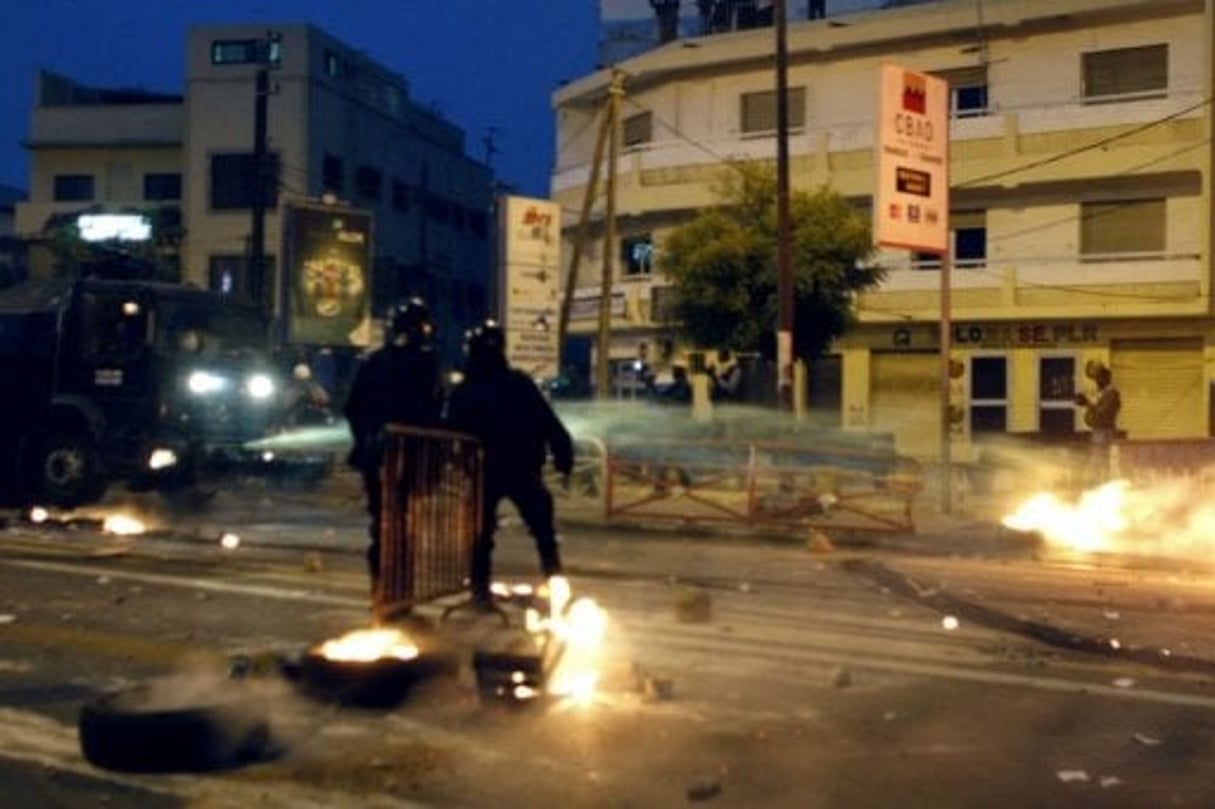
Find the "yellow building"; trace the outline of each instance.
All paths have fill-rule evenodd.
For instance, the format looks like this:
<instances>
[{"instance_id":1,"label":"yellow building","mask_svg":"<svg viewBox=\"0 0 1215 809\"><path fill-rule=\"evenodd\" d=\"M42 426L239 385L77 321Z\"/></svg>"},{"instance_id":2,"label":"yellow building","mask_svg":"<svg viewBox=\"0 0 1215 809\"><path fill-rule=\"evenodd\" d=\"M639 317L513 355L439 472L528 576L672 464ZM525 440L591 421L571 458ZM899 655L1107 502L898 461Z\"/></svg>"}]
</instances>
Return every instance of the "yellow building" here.
<instances>
[{"instance_id":1,"label":"yellow building","mask_svg":"<svg viewBox=\"0 0 1215 809\"><path fill-rule=\"evenodd\" d=\"M952 396L960 414L954 433L961 445L982 434L1031 433L1065 436L1085 430L1072 400L1090 385L1084 366L1093 359L1109 365L1124 402L1121 424L1131 439L1209 436L1215 333L1211 304L1212 49L1215 8L1202 0L946 0L817 20L791 20L787 30L791 182L795 189L827 184L867 207L875 191L875 115L879 67L886 63L943 76L950 84L952 358L958 362ZM775 160L774 30L758 29L675 41L617 64L625 79L621 152L616 177L617 244L610 245L613 294L622 300L612 321L612 358L633 357L639 341L657 342L671 335L660 316L665 280L629 256L661 250L663 232L716 200L711 188L727 159ZM891 270L880 288L859 298L859 326L839 340L828 363L838 363L840 424L848 428L893 431L903 452L932 458L940 445L940 264L932 257L885 250L877 259ZM552 179L552 194L566 210L579 211L591 171L596 125L612 75L607 68L568 84L554 94L559 149ZM575 297L585 302L598 297L604 246L601 207ZM593 335L595 319L574 317L570 330Z\"/></svg>"}]
</instances>

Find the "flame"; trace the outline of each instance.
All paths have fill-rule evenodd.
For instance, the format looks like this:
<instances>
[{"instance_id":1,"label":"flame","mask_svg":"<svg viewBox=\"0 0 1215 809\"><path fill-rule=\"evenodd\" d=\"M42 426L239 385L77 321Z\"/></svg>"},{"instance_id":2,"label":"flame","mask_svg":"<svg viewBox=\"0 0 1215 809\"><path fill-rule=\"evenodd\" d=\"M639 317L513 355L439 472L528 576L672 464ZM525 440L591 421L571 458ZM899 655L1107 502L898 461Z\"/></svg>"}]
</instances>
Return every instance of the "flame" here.
<instances>
[{"instance_id":1,"label":"flame","mask_svg":"<svg viewBox=\"0 0 1215 809\"><path fill-rule=\"evenodd\" d=\"M103 532L122 536L143 534L146 530L143 522L131 516L122 514L111 514L104 517L102 528Z\"/></svg>"},{"instance_id":2,"label":"flame","mask_svg":"<svg viewBox=\"0 0 1215 809\"><path fill-rule=\"evenodd\" d=\"M602 650L608 622L607 614L593 599L584 597L571 601L572 596L567 580L554 576L552 611L550 618L550 630L555 638L564 643L564 650L556 668L550 676L548 686L549 694L563 697L575 704L584 706L593 703L600 676Z\"/></svg>"},{"instance_id":3,"label":"flame","mask_svg":"<svg viewBox=\"0 0 1215 809\"><path fill-rule=\"evenodd\" d=\"M393 658L401 660L411 660L419 656L419 650L401 631L389 628L357 629L336 639L328 640L320 646L320 654L331 661L370 662L385 658Z\"/></svg>"},{"instance_id":4,"label":"flame","mask_svg":"<svg viewBox=\"0 0 1215 809\"><path fill-rule=\"evenodd\" d=\"M1050 493L1036 493L1002 521L1004 525L1015 530L1037 532L1050 544L1081 553L1112 552L1148 553L1157 556L1206 556L1215 550L1215 504L1210 503L1201 478L1179 478L1150 485L1137 485L1125 480L1116 480L1082 493L1072 502Z\"/></svg>"}]
</instances>

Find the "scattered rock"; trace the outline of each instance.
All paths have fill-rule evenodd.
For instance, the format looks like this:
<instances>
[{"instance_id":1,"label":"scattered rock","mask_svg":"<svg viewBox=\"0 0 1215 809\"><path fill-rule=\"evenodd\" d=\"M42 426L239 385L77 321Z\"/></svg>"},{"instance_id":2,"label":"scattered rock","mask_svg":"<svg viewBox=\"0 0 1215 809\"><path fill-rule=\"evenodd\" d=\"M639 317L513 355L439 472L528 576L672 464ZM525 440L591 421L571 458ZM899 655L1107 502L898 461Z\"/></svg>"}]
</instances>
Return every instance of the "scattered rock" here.
<instances>
[{"instance_id":1,"label":"scattered rock","mask_svg":"<svg viewBox=\"0 0 1215 809\"><path fill-rule=\"evenodd\" d=\"M722 785L721 781L718 777L714 776L697 781L687 788L687 797L689 801L703 801L712 799L721 793L722 789Z\"/></svg>"},{"instance_id":2,"label":"scattered rock","mask_svg":"<svg viewBox=\"0 0 1215 809\"><path fill-rule=\"evenodd\" d=\"M853 678L851 670L845 667L838 667L831 672L830 682L833 687L838 688L845 688L853 685Z\"/></svg>"},{"instance_id":3,"label":"scattered rock","mask_svg":"<svg viewBox=\"0 0 1215 809\"><path fill-rule=\"evenodd\" d=\"M712 616L712 599L708 592L700 588L684 587L676 594L675 605L676 616L680 621L688 623L702 623L710 621Z\"/></svg>"},{"instance_id":4,"label":"scattered rock","mask_svg":"<svg viewBox=\"0 0 1215 809\"><path fill-rule=\"evenodd\" d=\"M835 546L829 537L821 531L816 530L812 530L809 536L807 546L809 551L813 553L829 553L835 550Z\"/></svg>"},{"instance_id":5,"label":"scattered rock","mask_svg":"<svg viewBox=\"0 0 1215 809\"><path fill-rule=\"evenodd\" d=\"M1064 783L1087 783L1090 779L1086 771L1082 770L1061 770L1056 773L1058 780Z\"/></svg>"},{"instance_id":6,"label":"scattered rock","mask_svg":"<svg viewBox=\"0 0 1215 809\"><path fill-rule=\"evenodd\" d=\"M304 567L305 571L311 573L321 572L324 567L323 556L318 552L310 552L305 556Z\"/></svg>"},{"instance_id":7,"label":"scattered rock","mask_svg":"<svg viewBox=\"0 0 1215 809\"><path fill-rule=\"evenodd\" d=\"M1138 743L1146 747L1155 747L1160 746L1163 742L1163 740L1159 738L1150 736L1146 734L1136 732L1132 738Z\"/></svg>"},{"instance_id":8,"label":"scattered rock","mask_svg":"<svg viewBox=\"0 0 1215 809\"><path fill-rule=\"evenodd\" d=\"M646 699L653 702L671 700L674 695L674 687L672 678L648 676L644 681L643 686L643 693Z\"/></svg>"}]
</instances>

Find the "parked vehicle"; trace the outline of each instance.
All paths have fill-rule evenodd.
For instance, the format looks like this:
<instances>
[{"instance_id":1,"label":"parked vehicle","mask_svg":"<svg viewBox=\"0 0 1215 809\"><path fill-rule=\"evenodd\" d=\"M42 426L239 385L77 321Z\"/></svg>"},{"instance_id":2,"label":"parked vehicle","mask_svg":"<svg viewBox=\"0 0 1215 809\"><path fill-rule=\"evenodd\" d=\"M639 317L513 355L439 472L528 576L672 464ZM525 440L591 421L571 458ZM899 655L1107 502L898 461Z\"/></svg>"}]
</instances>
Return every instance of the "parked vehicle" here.
<instances>
[{"instance_id":1,"label":"parked vehicle","mask_svg":"<svg viewBox=\"0 0 1215 809\"><path fill-rule=\"evenodd\" d=\"M135 281L84 280L78 281L30 281L0 292L0 376L7 381L0 402L0 492L10 504L38 503L68 507L99 500L111 483L122 482L135 489L156 489L169 493L185 492L234 467L256 467L263 455L249 445L274 431L282 418L282 379L269 357L266 326L259 312L212 292L175 284Z\"/></svg>"}]
</instances>

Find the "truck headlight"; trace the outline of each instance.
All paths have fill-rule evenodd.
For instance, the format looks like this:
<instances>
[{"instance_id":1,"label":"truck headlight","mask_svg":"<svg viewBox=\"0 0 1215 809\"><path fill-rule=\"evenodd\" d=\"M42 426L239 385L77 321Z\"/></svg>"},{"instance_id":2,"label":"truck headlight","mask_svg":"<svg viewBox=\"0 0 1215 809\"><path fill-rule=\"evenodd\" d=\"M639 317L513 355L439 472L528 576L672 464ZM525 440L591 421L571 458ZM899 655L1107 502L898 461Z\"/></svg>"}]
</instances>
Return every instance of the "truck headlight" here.
<instances>
[{"instance_id":1,"label":"truck headlight","mask_svg":"<svg viewBox=\"0 0 1215 809\"><path fill-rule=\"evenodd\" d=\"M262 374L256 374L249 377L246 382L245 389L249 396L255 399L266 399L273 395L275 388L274 382L268 375Z\"/></svg>"},{"instance_id":2,"label":"truck headlight","mask_svg":"<svg viewBox=\"0 0 1215 809\"><path fill-rule=\"evenodd\" d=\"M191 373L187 381L187 386L191 393L198 395L207 395L221 391L225 386L224 378L211 372L198 370Z\"/></svg>"},{"instance_id":3,"label":"truck headlight","mask_svg":"<svg viewBox=\"0 0 1215 809\"><path fill-rule=\"evenodd\" d=\"M176 465L178 461L177 455L174 450L167 448L154 448L150 454L148 464L149 469L155 471L165 469Z\"/></svg>"}]
</instances>

